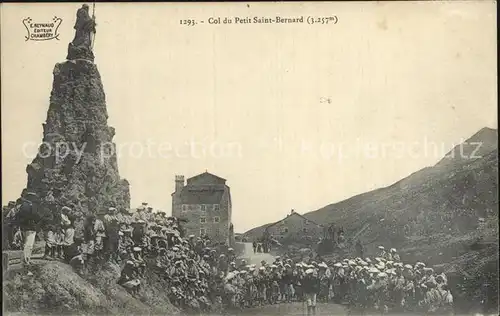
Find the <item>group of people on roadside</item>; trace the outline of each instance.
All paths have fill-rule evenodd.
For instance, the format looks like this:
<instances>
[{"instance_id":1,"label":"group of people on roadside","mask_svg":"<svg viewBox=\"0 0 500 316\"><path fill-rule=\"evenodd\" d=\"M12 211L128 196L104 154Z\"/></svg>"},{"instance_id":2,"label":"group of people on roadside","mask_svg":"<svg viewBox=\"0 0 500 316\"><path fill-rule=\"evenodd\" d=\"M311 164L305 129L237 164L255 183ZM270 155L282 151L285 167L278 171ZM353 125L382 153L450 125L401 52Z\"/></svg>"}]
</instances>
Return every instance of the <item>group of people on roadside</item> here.
<instances>
[{"instance_id":1,"label":"group of people on roadside","mask_svg":"<svg viewBox=\"0 0 500 316\"><path fill-rule=\"evenodd\" d=\"M166 290L173 304L186 311L201 312L213 312L254 307L261 305L298 301L306 303L308 315L315 315L317 301L347 304L352 312L361 313L374 311L382 313L411 311L429 314L441 314L453 312L453 297L448 287L446 274L437 274L423 263L403 264L396 249L385 250L383 246L379 247L380 253L374 258L346 258L338 262L325 262L320 259L307 258L298 260L287 256L279 257L273 262L261 262L260 266L237 260L234 250L226 245L216 245L206 236L184 236L180 221L161 212L154 212L145 202L135 213L110 207L103 216L78 216L70 206L61 207L60 218L44 226L45 259L63 259L79 273L86 273L89 266L95 266L107 261L114 262L121 265L121 274L117 282L133 295L140 293L142 282L148 272L156 274L166 282ZM24 235L24 247L25 263L30 264L31 251L41 219L37 213L37 194L29 193L20 202L13 216ZM254 251L260 251L258 243L254 243Z\"/></svg>"},{"instance_id":2,"label":"group of people on roadside","mask_svg":"<svg viewBox=\"0 0 500 316\"><path fill-rule=\"evenodd\" d=\"M307 315L315 315L317 301L327 302L332 301L336 303L348 305L351 313L358 314L374 312L385 314L391 312L412 312L426 314L453 314L453 297L447 285L447 278L445 274L436 274L434 270L420 261L412 265L402 263L395 248L386 252L383 246L379 246L380 252L376 258L346 258L338 262L315 261L309 258L299 261L286 257L277 257L275 262L271 263L262 262L258 269L253 266L247 266L236 271L230 271L227 277L236 290L233 297L234 304L243 307L294 301L303 301L307 303Z\"/></svg>"}]
</instances>

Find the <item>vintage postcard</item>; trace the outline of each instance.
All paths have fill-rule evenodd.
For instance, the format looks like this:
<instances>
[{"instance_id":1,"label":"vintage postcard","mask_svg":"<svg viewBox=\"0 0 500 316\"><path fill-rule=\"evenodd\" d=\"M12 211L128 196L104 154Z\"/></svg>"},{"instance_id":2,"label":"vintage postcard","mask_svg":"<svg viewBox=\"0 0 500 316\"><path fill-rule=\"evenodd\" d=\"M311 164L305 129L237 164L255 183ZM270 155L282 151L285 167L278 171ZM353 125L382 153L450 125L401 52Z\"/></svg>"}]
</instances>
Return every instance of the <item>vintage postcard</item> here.
<instances>
[{"instance_id":1,"label":"vintage postcard","mask_svg":"<svg viewBox=\"0 0 500 316\"><path fill-rule=\"evenodd\" d=\"M74 3L7 3L1 5L1 76L3 312L8 315L498 315L498 175L496 1L384 1L374 2Z\"/></svg>"}]
</instances>

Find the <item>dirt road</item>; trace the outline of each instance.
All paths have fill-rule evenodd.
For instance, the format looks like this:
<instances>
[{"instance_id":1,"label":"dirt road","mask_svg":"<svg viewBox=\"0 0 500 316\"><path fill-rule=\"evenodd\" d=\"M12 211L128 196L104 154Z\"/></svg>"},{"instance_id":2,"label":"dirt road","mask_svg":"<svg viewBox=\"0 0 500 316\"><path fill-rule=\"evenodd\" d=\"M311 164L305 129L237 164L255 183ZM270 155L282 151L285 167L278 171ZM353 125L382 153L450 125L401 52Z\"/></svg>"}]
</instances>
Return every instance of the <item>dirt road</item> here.
<instances>
[{"instance_id":1,"label":"dirt road","mask_svg":"<svg viewBox=\"0 0 500 316\"><path fill-rule=\"evenodd\" d=\"M243 253L241 256L241 258L246 260L248 264L256 264L257 267L260 267L260 263L264 260L268 263L270 263L274 262L275 258L274 256L269 253L254 253L253 250L252 243L240 243L243 244Z\"/></svg>"}]
</instances>

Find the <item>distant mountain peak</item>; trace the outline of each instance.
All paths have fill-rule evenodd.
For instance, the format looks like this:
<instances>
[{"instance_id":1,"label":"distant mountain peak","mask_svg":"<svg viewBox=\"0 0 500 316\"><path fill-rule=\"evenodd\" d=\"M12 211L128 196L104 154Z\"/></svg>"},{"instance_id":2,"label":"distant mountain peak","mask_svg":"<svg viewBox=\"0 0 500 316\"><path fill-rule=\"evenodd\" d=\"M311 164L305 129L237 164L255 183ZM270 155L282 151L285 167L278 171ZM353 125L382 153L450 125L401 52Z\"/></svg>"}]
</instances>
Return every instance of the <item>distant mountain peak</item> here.
<instances>
[{"instance_id":1,"label":"distant mountain peak","mask_svg":"<svg viewBox=\"0 0 500 316\"><path fill-rule=\"evenodd\" d=\"M443 167L458 164L483 157L498 148L498 133L497 129L493 129L488 127L484 127L466 140L456 146L450 151L434 167Z\"/></svg>"}]
</instances>

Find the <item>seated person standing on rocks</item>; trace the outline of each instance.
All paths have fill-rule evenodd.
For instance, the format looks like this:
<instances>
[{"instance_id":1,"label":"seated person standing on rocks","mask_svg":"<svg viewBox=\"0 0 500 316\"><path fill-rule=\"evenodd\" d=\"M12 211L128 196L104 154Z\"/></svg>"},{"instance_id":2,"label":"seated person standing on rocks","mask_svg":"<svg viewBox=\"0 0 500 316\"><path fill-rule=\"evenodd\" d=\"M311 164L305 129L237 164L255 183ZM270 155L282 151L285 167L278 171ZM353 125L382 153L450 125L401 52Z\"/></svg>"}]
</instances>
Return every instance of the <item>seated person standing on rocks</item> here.
<instances>
[{"instance_id":1,"label":"seated person standing on rocks","mask_svg":"<svg viewBox=\"0 0 500 316\"><path fill-rule=\"evenodd\" d=\"M103 255L104 247L104 239L106 235L105 229L103 221L95 217L94 216L93 223L93 232L95 233L94 240L94 249L95 255L98 259L102 259Z\"/></svg>"},{"instance_id":2,"label":"seated person standing on rocks","mask_svg":"<svg viewBox=\"0 0 500 316\"><path fill-rule=\"evenodd\" d=\"M117 216L117 209L113 207L109 207L107 214L104 217L104 224L106 231L107 240L107 244L106 255L108 260L113 260L117 262L119 259L118 253L119 241L119 234L118 234L120 227Z\"/></svg>"},{"instance_id":3,"label":"seated person standing on rocks","mask_svg":"<svg viewBox=\"0 0 500 316\"><path fill-rule=\"evenodd\" d=\"M74 235L75 242L82 244L84 241L84 218L82 214L78 214L75 218L73 222L73 226L75 230L75 237Z\"/></svg>"},{"instance_id":4,"label":"seated person standing on rocks","mask_svg":"<svg viewBox=\"0 0 500 316\"><path fill-rule=\"evenodd\" d=\"M23 243L23 239L22 232L20 228L21 227L16 227L12 243L11 244L11 248L14 250L18 250L22 248Z\"/></svg>"},{"instance_id":5,"label":"seated person standing on rocks","mask_svg":"<svg viewBox=\"0 0 500 316\"><path fill-rule=\"evenodd\" d=\"M86 261L87 261L93 256L94 252L94 244L95 238L94 223L95 217L94 215L91 215L87 216L84 222L84 241L82 245L82 250L85 260Z\"/></svg>"},{"instance_id":6,"label":"seated person standing on rocks","mask_svg":"<svg viewBox=\"0 0 500 316\"><path fill-rule=\"evenodd\" d=\"M49 259L50 257L54 257L55 253L56 243L55 234L53 225L48 225L46 229L45 236L45 249L43 259Z\"/></svg>"},{"instance_id":7,"label":"seated person standing on rocks","mask_svg":"<svg viewBox=\"0 0 500 316\"><path fill-rule=\"evenodd\" d=\"M74 250L75 246L74 237L75 231L72 225L70 224L71 225L67 225L64 229L64 238L62 243L65 260L69 263L75 251Z\"/></svg>"}]
</instances>

